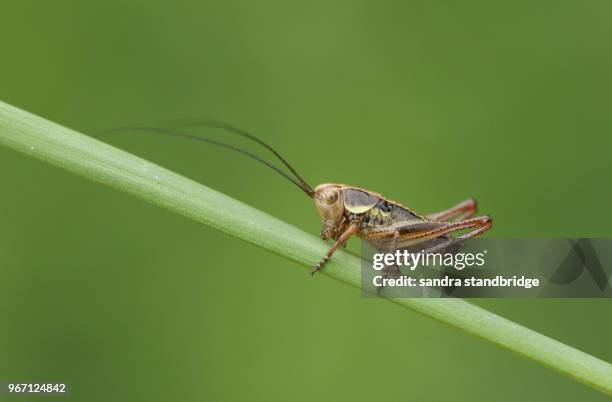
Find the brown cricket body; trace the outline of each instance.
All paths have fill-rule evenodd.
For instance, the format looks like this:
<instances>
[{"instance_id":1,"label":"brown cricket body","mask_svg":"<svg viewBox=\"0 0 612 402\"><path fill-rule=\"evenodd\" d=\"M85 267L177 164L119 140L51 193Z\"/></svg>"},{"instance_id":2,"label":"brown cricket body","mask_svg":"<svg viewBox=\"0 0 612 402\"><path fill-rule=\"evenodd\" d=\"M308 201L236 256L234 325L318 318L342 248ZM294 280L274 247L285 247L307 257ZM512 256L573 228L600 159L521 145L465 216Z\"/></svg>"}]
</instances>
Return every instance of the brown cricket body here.
<instances>
[{"instance_id":1,"label":"brown cricket body","mask_svg":"<svg viewBox=\"0 0 612 402\"><path fill-rule=\"evenodd\" d=\"M491 228L491 219L488 215L469 219L477 211L477 202L473 199L469 199L447 210L425 216L420 215L400 203L387 199L381 195L361 188L335 183L325 183L316 187L312 194L322 224L321 237L324 241L332 238L337 240L319 263L314 266L313 273L319 271L339 247L344 246L351 236L356 235L379 249L393 252L398 249L423 244L423 253L432 252L454 242L474 237ZM456 237L448 236L452 232L465 229L474 229L464 235Z\"/></svg>"},{"instance_id":2,"label":"brown cricket body","mask_svg":"<svg viewBox=\"0 0 612 402\"><path fill-rule=\"evenodd\" d=\"M193 127L198 126L219 129L240 136L256 143L270 151L289 171L289 172L258 156L241 148L199 135L167 129L140 127L126 127L107 131L103 134L121 130L145 131L160 134L171 135L204 142L242 154L259 162L286 178L313 199L322 223L321 236L324 240L334 239L335 241L323 258L314 267L312 274L320 270L338 248L344 246L351 237L356 235L380 250L393 252L401 248L419 247L425 253L433 252L459 241L477 236L491 228L491 218L487 215L472 218L478 208L475 199L469 199L447 210L423 216L418 214L400 203L387 199L380 194L364 189L343 184L329 183L321 184L313 190L291 165L272 147L255 136L241 129L219 121L205 119L185 122L176 127ZM452 232L470 229L471 231L456 237L451 236Z\"/></svg>"}]
</instances>

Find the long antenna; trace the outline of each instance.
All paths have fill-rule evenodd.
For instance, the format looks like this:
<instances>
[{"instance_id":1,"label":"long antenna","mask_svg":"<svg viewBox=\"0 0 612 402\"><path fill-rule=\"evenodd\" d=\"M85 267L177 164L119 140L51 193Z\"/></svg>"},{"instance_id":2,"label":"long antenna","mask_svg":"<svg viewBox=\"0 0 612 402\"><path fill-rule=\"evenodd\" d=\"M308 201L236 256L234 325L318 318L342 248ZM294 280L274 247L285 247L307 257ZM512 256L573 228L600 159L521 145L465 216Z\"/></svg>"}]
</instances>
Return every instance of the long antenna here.
<instances>
[{"instance_id":1,"label":"long antenna","mask_svg":"<svg viewBox=\"0 0 612 402\"><path fill-rule=\"evenodd\" d=\"M213 119L204 118L200 119L187 119L178 121L170 125L174 128L191 127L207 127L220 129L243 137L251 140L259 144L267 149L275 155L294 175L304 188L307 188L310 192L314 191L312 189L295 169L289 164L287 160L280 155L275 149L254 135L242 129L224 122Z\"/></svg>"},{"instance_id":2,"label":"long antenna","mask_svg":"<svg viewBox=\"0 0 612 402\"><path fill-rule=\"evenodd\" d=\"M166 129L136 126L130 126L126 127L122 127L106 130L96 137L101 137L113 133L126 130L161 134L180 137L203 142L231 150L247 156L263 164L272 169L290 181L312 198L314 193L311 187L302 180L297 180L282 170L278 167L267 161L247 151L232 145L221 142L197 135Z\"/></svg>"}]
</instances>

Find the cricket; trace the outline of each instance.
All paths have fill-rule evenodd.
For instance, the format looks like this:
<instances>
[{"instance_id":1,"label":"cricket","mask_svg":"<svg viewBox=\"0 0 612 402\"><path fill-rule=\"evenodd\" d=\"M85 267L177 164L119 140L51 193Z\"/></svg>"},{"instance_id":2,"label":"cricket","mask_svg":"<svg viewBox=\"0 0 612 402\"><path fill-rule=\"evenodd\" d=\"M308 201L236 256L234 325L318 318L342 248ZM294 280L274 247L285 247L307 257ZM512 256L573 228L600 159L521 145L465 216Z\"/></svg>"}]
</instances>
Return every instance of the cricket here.
<instances>
[{"instance_id":1,"label":"cricket","mask_svg":"<svg viewBox=\"0 0 612 402\"><path fill-rule=\"evenodd\" d=\"M403 204L389 199L378 193L366 189L339 183L324 183L312 188L283 156L268 144L249 132L223 122L209 119L199 119L176 124L171 128L133 127L124 127L108 130L100 135L105 135L119 131L136 131L176 136L203 142L237 152L261 163L278 173L294 184L313 200L317 212L321 220L321 229L320 236L324 241L335 240L320 261L313 266L312 275L321 270L339 248L344 247L352 237L356 236L372 245L375 249L388 252L404 249L418 250L426 254L441 250L482 234L492 228L492 219L489 215L475 216L478 206L475 199L470 198L448 209L426 215L419 214ZM256 143L270 151L288 171L242 148L196 134L183 132L177 130L189 127L204 127L218 129L240 136ZM465 232L457 236L452 236L455 232Z\"/></svg>"}]
</instances>

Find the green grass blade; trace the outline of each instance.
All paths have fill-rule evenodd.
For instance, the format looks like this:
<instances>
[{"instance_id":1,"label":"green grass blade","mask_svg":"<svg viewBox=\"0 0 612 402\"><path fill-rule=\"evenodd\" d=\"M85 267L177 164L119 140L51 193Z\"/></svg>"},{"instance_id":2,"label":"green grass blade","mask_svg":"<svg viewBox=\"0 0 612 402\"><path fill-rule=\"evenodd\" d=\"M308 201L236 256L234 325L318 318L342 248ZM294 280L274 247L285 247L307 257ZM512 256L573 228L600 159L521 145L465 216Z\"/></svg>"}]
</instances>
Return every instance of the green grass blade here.
<instances>
[{"instance_id":1,"label":"green grass blade","mask_svg":"<svg viewBox=\"0 0 612 402\"><path fill-rule=\"evenodd\" d=\"M0 144L136 196L273 252L307 267L313 266L325 252L328 247L317 238L271 216L200 184L119 149L4 103L0 102ZM395 299L390 301L438 320L516 352L608 394L612 394L612 365L597 358L510 321L460 299ZM360 260L348 253L338 252L322 273L352 286L360 287Z\"/></svg>"}]
</instances>

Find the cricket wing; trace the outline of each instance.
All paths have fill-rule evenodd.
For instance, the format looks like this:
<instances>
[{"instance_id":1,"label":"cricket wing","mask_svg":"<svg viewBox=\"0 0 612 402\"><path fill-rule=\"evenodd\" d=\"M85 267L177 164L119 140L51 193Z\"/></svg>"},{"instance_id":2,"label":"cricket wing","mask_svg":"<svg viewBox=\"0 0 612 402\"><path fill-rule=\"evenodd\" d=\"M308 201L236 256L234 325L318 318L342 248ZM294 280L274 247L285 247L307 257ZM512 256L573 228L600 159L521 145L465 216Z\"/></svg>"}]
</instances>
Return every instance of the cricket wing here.
<instances>
[{"instance_id":1,"label":"cricket wing","mask_svg":"<svg viewBox=\"0 0 612 402\"><path fill-rule=\"evenodd\" d=\"M381 199L381 198L369 192L363 190L352 188L343 188L342 192L345 208L350 212L356 214L361 214L366 212L373 208Z\"/></svg>"}]
</instances>

